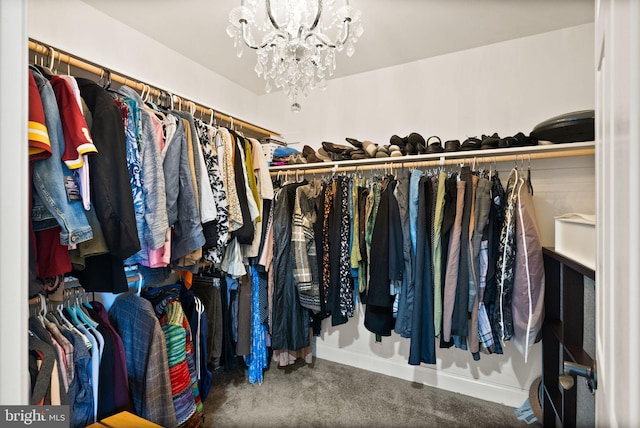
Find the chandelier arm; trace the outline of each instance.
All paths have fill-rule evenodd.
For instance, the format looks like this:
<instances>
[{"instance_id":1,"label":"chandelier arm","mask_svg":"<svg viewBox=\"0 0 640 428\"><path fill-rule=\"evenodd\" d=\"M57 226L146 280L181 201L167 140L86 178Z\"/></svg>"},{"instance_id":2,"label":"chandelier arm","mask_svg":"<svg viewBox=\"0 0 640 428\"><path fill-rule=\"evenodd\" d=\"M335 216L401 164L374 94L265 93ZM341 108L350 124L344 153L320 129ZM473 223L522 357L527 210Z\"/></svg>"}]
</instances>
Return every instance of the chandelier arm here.
<instances>
[{"instance_id":1,"label":"chandelier arm","mask_svg":"<svg viewBox=\"0 0 640 428\"><path fill-rule=\"evenodd\" d=\"M275 29L280 30L280 28L273 15L271 6L271 2L270 0L266 0L266 8L268 16L269 19L272 25Z\"/></svg>"},{"instance_id":2,"label":"chandelier arm","mask_svg":"<svg viewBox=\"0 0 640 428\"><path fill-rule=\"evenodd\" d=\"M351 25L350 27L351 22L351 18L347 18L343 21L344 25L344 34L342 39L338 42L335 44L343 45L346 43L349 37L350 33Z\"/></svg>"},{"instance_id":3,"label":"chandelier arm","mask_svg":"<svg viewBox=\"0 0 640 428\"><path fill-rule=\"evenodd\" d=\"M248 47L255 50L260 48L260 46L251 44L253 43L249 40L249 38L247 28L247 21L243 19L242 19L238 22L240 22L242 29L242 37L243 41L247 47Z\"/></svg>"},{"instance_id":4,"label":"chandelier arm","mask_svg":"<svg viewBox=\"0 0 640 428\"><path fill-rule=\"evenodd\" d=\"M242 28L242 37L243 41L248 48L255 50L263 49L273 43L276 38L288 39L287 38L282 31L279 31L269 40L260 45L254 45L249 39L247 31L247 26L248 24L246 20L242 19L240 21Z\"/></svg>"},{"instance_id":5,"label":"chandelier arm","mask_svg":"<svg viewBox=\"0 0 640 428\"><path fill-rule=\"evenodd\" d=\"M313 23L309 30L310 31L314 31L318 24L322 13L323 7L323 0L318 0L317 13Z\"/></svg>"},{"instance_id":6,"label":"chandelier arm","mask_svg":"<svg viewBox=\"0 0 640 428\"><path fill-rule=\"evenodd\" d=\"M349 23L352 22L348 19L344 21L345 25L345 29L343 37L334 43L327 39L325 35L320 33L314 33L310 32L306 35L304 39L307 40L310 38L314 38L323 46L333 49L337 49L339 45L344 45L348 39L350 31ZM315 45L319 46L318 44Z\"/></svg>"}]
</instances>

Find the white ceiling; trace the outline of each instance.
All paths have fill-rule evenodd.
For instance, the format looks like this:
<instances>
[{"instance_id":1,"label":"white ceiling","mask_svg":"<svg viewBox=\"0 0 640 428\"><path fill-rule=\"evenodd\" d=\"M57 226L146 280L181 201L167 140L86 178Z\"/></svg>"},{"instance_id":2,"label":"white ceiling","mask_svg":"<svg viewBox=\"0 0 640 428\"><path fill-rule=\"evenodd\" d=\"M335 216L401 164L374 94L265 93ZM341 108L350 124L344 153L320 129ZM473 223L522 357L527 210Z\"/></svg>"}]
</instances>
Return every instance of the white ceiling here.
<instances>
[{"instance_id":1,"label":"white ceiling","mask_svg":"<svg viewBox=\"0 0 640 428\"><path fill-rule=\"evenodd\" d=\"M361 10L365 33L356 45L356 53L350 59L342 51L337 57L337 69L333 78L350 75L480 46L587 23L594 22L594 0L352 0L351 5ZM240 0L82 0L85 2L236 83L256 93L264 93L264 81L254 73L255 53L246 48L242 58L236 58L232 40L226 34L229 10L240 4Z\"/></svg>"}]
</instances>

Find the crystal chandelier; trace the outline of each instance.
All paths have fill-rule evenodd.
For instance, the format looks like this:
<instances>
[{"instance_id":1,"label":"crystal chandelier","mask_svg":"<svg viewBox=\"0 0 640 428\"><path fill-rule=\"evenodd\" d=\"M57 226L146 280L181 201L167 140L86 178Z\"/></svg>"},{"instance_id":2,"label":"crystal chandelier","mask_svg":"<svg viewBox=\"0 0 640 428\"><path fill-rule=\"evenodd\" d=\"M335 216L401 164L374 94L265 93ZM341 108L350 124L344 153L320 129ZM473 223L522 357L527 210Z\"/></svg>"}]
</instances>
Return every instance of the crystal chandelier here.
<instances>
[{"instance_id":1,"label":"crystal chandelier","mask_svg":"<svg viewBox=\"0 0 640 428\"><path fill-rule=\"evenodd\" d=\"M300 94L307 96L310 89L326 87L326 78L331 77L336 69L336 51L346 50L346 54L351 57L355 51L354 45L364 32L360 22L361 12L349 5L349 1L324 0L242 0L240 6L234 8L229 15L230 24L227 29L228 35L233 38L238 57L242 56L244 45L257 51L256 73L266 81L265 90L268 94L274 88L285 90L291 103L291 111L299 111L301 107L297 101ZM261 42L257 43L254 38L255 33ZM341 7L336 7L335 3L343 3ZM330 37L327 33L334 33L334 38Z\"/></svg>"}]
</instances>

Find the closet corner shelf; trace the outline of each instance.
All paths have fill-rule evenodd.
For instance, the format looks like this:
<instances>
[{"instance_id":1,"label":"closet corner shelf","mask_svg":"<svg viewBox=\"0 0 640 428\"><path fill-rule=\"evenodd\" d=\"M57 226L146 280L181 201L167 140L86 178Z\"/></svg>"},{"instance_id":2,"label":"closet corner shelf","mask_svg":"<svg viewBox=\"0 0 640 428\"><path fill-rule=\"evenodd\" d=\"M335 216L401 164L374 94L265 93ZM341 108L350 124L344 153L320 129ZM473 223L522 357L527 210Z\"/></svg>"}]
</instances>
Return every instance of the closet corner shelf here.
<instances>
[{"instance_id":1,"label":"closet corner shelf","mask_svg":"<svg viewBox=\"0 0 640 428\"><path fill-rule=\"evenodd\" d=\"M539 145L535 146L485 150L463 151L433 154L411 155L393 158L378 158L358 160L350 160L318 163L296 164L270 167L270 172L274 174L280 171L295 170L303 170L307 173L334 171L348 171L378 169L388 167L403 167L407 166L420 167L457 164L461 160L466 163L474 159L487 159L499 162L534 159L543 159L584 156L592 156L595 152L595 141L585 142Z\"/></svg>"}]
</instances>

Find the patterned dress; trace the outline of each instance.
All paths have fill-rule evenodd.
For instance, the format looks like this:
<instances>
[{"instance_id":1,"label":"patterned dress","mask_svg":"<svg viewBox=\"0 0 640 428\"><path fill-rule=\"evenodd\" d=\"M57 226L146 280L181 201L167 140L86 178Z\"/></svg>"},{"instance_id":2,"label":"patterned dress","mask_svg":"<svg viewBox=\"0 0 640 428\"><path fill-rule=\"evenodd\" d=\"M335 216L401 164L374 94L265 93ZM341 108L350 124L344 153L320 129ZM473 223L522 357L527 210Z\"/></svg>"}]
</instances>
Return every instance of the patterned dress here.
<instances>
[{"instance_id":1,"label":"patterned dress","mask_svg":"<svg viewBox=\"0 0 640 428\"><path fill-rule=\"evenodd\" d=\"M199 139L201 143L210 184L212 189L214 200L216 204L216 218L211 225L215 231L215 241L211 247L205 249L203 253L203 258L207 261L214 263L221 263L227 241L229 229L229 209L220 167L219 168L217 149L213 140L215 129L210 127L200 120L196 118L195 123Z\"/></svg>"}]
</instances>

